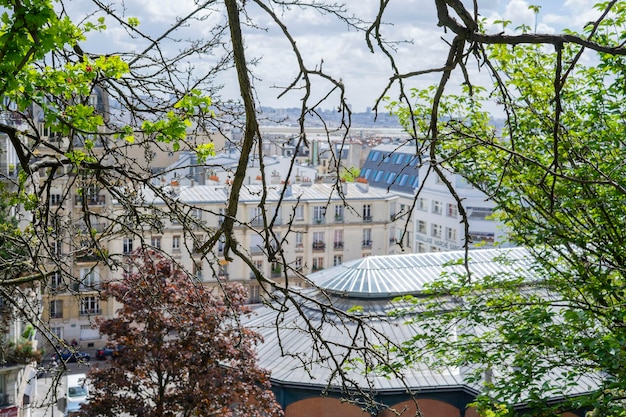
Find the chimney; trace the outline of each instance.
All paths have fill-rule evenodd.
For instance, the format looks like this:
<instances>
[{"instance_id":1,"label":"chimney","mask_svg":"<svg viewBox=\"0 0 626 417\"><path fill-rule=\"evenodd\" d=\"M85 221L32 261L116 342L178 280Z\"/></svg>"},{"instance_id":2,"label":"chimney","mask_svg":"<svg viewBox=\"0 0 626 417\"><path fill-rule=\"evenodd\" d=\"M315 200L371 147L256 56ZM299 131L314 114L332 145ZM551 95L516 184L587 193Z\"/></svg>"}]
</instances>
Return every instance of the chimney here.
<instances>
[{"instance_id":1,"label":"chimney","mask_svg":"<svg viewBox=\"0 0 626 417\"><path fill-rule=\"evenodd\" d=\"M273 171L272 175L271 176L271 184L280 184L280 173L277 171Z\"/></svg>"},{"instance_id":2,"label":"chimney","mask_svg":"<svg viewBox=\"0 0 626 417\"><path fill-rule=\"evenodd\" d=\"M360 177L358 179L357 177L356 184L357 186L361 192L366 193L369 191L369 184L367 180L367 179Z\"/></svg>"}]
</instances>

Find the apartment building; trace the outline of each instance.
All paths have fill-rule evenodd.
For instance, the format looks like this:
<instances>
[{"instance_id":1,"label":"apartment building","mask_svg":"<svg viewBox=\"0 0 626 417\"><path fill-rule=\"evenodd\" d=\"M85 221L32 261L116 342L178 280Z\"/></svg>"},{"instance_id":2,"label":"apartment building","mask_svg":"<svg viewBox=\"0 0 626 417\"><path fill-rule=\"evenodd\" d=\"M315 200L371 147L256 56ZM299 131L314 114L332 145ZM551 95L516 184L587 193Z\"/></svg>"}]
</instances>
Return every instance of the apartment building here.
<instances>
[{"instance_id":1,"label":"apartment building","mask_svg":"<svg viewBox=\"0 0 626 417\"><path fill-rule=\"evenodd\" d=\"M397 250L395 216L397 197L358 183L343 184L342 197L332 184L312 183L287 185L282 203L278 205L284 183L268 186L264 212L259 205L263 189L261 185L246 185L240 194L234 237L250 261L277 286L306 285L305 274L338 265L346 261L374 255L392 254ZM212 288L225 281L242 283L248 291L250 303L260 302L263 292L250 267L240 259L226 260L224 256L224 238L220 239L211 252L204 254L198 250L209 236L218 230L225 217L230 186L226 183L215 185L167 185L166 189L188 215L187 225L167 216L168 206L148 190L142 192L143 200L136 203L147 213L154 212L165 214L162 227L156 229L143 228L139 233L116 233L102 243L109 257L124 257L143 245L160 249L179 263L200 282ZM121 271L111 271L95 253L72 249L71 254L74 259L74 279L70 282L60 274L53 274L44 297L44 317L57 337L67 340L75 339L84 346L98 346L104 343L93 324L96 317L113 317L117 308L111 300L101 299L99 291L101 283L108 279L115 279ZM110 217L124 211L119 202L107 195L96 193L88 196L91 209L106 211ZM263 213L274 222L272 248L279 251L276 257L270 257L265 242ZM67 202L66 211L78 215L82 198L77 196L72 205ZM102 231L108 226L95 216L91 225L92 230ZM189 229L189 223L196 225Z\"/></svg>"},{"instance_id":2,"label":"apartment building","mask_svg":"<svg viewBox=\"0 0 626 417\"><path fill-rule=\"evenodd\" d=\"M429 172L428 158L417 154L418 150L414 142L377 145L371 149L361 169L359 180L368 182L371 187L398 196L398 223L404 222L404 244L409 252L434 252L448 250L458 250L464 246L466 233L457 201L450 192L445 182L433 172ZM495 243L504 241L505 233L492 217L495 204L483 193L470 185L458 174L447 172L445 177L454 187L467 213L469 222L469 234L472 246L491 246Z\"/></svg>"}]
</instances>

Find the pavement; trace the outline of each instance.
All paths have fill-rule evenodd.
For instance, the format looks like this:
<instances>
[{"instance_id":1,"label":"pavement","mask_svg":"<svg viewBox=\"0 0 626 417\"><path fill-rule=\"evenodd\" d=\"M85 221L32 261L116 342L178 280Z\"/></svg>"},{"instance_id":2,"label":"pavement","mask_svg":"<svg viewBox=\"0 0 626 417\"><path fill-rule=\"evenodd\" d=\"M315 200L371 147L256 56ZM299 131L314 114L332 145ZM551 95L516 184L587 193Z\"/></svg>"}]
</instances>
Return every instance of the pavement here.
<instances>
[{"instance_id":1,"label":"pavement","mask_svg":"<svg viewBox=\"0 0 626 417\"><path fill-rule=\"evenodd\" d=\"M90 350L83 350L89 352L92 358L89 363L67 363L65 367L50 368L51 358L44 359L42 365L44 371L39 373L33 397L30 403L30 410L23 414L25 417L62 417L63 413L59 406L59 400L65 395L66 383L66 375L82 373L87 373L94 364L100 363L95 357L95 348L92 353Z\"/></svg>"}]
</instances>

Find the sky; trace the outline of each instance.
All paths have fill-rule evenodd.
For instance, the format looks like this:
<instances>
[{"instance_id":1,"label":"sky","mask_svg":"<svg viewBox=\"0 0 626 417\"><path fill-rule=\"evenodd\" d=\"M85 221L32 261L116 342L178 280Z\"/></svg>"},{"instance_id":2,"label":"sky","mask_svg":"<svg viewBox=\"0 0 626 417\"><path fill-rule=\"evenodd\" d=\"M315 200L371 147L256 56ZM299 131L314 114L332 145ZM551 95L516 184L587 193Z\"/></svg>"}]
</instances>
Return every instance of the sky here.
<instances>
[{"instance_id":1,"label":"sky","mask_svg":"<svg viewBox=\"0 0 626 417\"><path fill-rule=\"evenodd\" d=\"M377 99L382 93L392 73L389 62L379 49L373 53L368 50L363 32L354 29L328 14L323 15L315 11L294 7L281 15L302 52L306 65L311 69L323 63L323 69L345 84L347 101L355 111L363 111L374 106ZM384 18L384 33L388 40L409 42L398 43L394 52L401 73L441 67L445 61L448 47L442 38L451 39L437 26L436 13L433 0L392 0ZM288 94L279 99L280 87L285 86L296 76L294 55L285 39L276 26L252 1L247 1L248 15L259 29L250 28L245 30L246 57L257 62L253 69L258 98L261 105L280 108L301 106L301 92ZM599 13L593 9L594 0L478 0L481 15L489 22L500 20L511 21L509 29L523 24L537 28L537 32L555 33L567 28L578 30L586 23L597 17ZM147 33L156 34L165 31L176 17L184 15L195 7L195 0L110 0L109 4L126 17L138 17L140 28ZM91 34L84 49L100 53L118 53L122 51L140 51L144 44L140 39L132 39L110 19L106 19L108 30L98 34ZM223 16L223 5L216 0L204 20L186 27L177 38L184 39L206 36ZM366 20L373 20L379 0L345 0L347 12L359 15ZM89 13L94 7L83 0L70 0L68 8L73 19L94 19ZM223 98L236 98L238 90L236 78L231 74L222 76L218 81L224 84ZM186 64L193 67L199 74L208 71L216 57L191 57ZM408 86L420 88L436 83L438 77L430 75L410 80ZM315 80L315 89L320 97L327 93L329 85L321 80ZM487 24L487 30L497 33L503 31L502 24ZM181 45L173 41L165 44L164 51L174 51ZM474 67L476 80L489 81L484 73ZM542 7L537 17L529 8L530 4ZM335 100L322 104L322 109L334 106ZM391 90L392 100L396 93Z\"/></svg>"}]
</instances>

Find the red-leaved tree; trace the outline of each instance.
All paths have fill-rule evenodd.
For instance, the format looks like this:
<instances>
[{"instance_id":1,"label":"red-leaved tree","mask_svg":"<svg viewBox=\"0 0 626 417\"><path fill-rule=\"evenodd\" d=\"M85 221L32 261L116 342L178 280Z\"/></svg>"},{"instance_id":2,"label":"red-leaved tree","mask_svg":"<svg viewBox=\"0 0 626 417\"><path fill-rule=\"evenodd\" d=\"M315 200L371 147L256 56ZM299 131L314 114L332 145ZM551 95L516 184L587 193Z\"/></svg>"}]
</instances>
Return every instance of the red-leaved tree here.
<instances>
[{"instance_id":1,"label":"red-leaved tree","mask_svg":"<svg viewBox=\"0 0 626 417\"><path fill-rule=\"evenodd\" d=\"M244 304L246 299L244 289L238 285L224 286L224 296L220 298L186 275L163 256L153 251L142 251L131 257L132 270L119 281L105 284L105 295L111 296L122 305L114 319L105 320L100 323L100 332L124 348L111 364L92 369L88 377L92 386L89 403L83 406L83 414L91 416L116 416L120 415L143 416L211 416L215 415L280 416L282 411L270 389L269 373L257 366L255 347L261 338L258 334L241 326L238 319L251 312Z\"/></svg>"}]
</instances>

